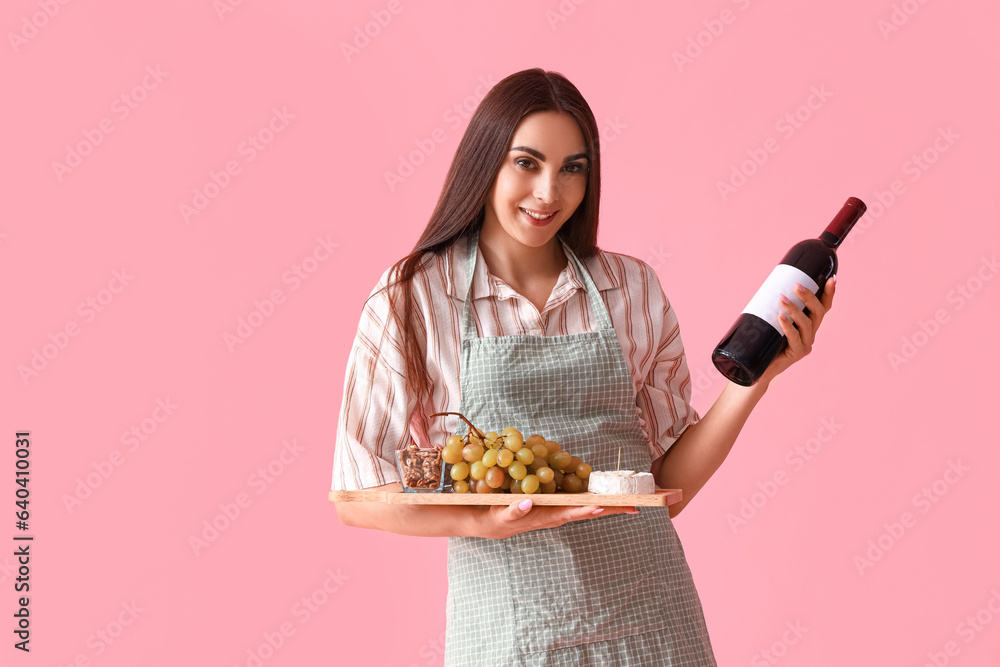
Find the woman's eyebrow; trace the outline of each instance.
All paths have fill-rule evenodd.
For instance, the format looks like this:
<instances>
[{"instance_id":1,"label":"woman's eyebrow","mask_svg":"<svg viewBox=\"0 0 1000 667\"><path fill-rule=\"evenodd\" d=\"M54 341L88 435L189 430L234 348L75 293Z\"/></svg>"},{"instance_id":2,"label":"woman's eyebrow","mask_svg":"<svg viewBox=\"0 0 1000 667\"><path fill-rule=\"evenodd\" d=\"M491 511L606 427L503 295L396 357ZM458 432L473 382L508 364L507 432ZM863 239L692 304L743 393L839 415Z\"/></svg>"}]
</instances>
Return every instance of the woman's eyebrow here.
<instances>
[{"instance_id":1,"label":"woman's eyebrow","mask_svg":"<svg viewBox=\"0 0 1000 667\"><path fill-rule=\"evenodd\" d=\"M546 157L542 153L532 148L523 146L516 146L509 149L509 152L516 151L523 151L535 157L545 163ZM583 152L565 157L563 163L568 162L582 158L589 159L587 152Z\"/></svg>"}]
</instances>

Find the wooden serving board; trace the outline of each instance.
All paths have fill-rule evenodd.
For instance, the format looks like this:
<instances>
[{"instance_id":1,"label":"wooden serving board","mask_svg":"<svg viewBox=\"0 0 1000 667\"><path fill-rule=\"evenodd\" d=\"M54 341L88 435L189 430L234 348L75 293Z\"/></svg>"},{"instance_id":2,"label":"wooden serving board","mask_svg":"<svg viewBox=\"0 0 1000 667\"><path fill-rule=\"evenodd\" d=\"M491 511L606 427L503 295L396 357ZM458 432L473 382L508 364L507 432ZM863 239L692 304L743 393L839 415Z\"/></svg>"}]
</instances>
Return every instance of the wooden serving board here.
<instances>
[{"instance_id":1,"label":"wooden serving board","mask_svg":"<svg viewBox=\"0 0 1000 667\"><path fill-rule=\"evenodd\" d=\"M678 489L659 489L651 494L599 494L585 493L521 494L502 493L482 494L467 493L463 494L449 493L407 493L400 491L370 490L354 491L329 491L329 500L339 502L385 502L390 504L441 505L506 505L529 497L536 506L583 506L590 505L613 506L669 506L682 500L682 491Z\"/></svg>"}]
</instances>

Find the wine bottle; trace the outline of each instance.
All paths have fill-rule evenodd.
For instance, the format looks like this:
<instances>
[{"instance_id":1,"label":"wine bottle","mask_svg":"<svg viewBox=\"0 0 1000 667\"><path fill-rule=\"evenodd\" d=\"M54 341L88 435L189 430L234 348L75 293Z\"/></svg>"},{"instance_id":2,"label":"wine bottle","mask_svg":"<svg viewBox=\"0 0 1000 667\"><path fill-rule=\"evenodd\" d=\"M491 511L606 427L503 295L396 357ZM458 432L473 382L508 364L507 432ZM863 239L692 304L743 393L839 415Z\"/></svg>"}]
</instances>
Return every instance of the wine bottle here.
<instances>
[{"instance_id":1,"label":"wine bottle","mask_svg":"<svg viewBox=\"0 0 1000 667\"><path fill-rule=\"evenodd\" d=\"M806 240L794 245L771 273L713 352L713 363L724 376L738 385L751 386L756 382L773 360L787 346L787 339L781 329L778 318L780 313L779 294L783 294L800 308L804 308L804 302L793 292L796 281L821 298L826 280L837 272L838 264L836 250L850 230L866 210L866 205L858 198L850 197L819 238Z\"/></svg>"}]
</instances>

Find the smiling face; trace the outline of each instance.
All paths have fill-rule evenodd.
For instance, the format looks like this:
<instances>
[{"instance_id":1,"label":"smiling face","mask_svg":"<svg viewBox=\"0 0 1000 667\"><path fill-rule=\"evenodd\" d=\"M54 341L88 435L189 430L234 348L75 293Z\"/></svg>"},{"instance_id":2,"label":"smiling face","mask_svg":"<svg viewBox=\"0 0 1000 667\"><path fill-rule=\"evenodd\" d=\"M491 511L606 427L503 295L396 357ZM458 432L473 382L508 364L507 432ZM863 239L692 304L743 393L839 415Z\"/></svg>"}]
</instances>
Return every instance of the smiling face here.
<instances>
[{"instance_id":1,"label":"smiling face","mask_svg":"<svg viewBox=\"0 0 1000 667\"><path fill-rule=\"evenodd\" d=\"M525 117L516 128L509 149L488 195L482 234L494 238L506 236L504 245L516 249L517 245L539 248L556 242L555 235L582 202L587 188L589 163L583 134L572 116L559 112L538 112Z\"/></svg>"}]
</instances>

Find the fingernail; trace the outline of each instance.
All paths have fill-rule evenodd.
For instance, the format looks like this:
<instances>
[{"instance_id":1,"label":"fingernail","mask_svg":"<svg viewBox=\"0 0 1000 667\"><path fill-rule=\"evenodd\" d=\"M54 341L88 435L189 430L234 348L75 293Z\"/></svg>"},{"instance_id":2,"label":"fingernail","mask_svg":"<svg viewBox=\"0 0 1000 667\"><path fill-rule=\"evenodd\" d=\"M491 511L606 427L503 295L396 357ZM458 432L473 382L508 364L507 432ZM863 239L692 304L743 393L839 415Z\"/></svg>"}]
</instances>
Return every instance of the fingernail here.
<instances>
[{"instance_id":1,"label":"fingernail","mask_svg":"<svg viewBox=\"0 0 1000 667\"><path fill-rule=\"evenodd\" d=\"M836 275L832 275L830 279L831 283L835 285L837 281L837 277Z\"/></svg>"},{"instance_id":2,"label":"fingernail","mask_svg":"<svg viewBox=\"0 0 1000 667\"><path fill-rule=\"evenodd\" d=\"M794 282L794 287L795 291L800 292L805 292L806 288L800 284L796 282L795 284Z\"/></svg>"},{"instance_id":3,"label":"fingernail","mask_svg":"<svg viewBox=\"0 0 1000 667\"><path fill-rule=\"evenodd\" d=\"M777 314L781 320L788 321L788 316L785 312L781 311Z\"/></svg>"},{"instance_id":4,"label":"fingernail","mask_svg":"<svg viewBox=\"0 0 1000 667\"><path fill-rule=\"evenodd\" d=\"M602 513L604 510L604 508L600 508L592 512L593 515L596 515Z\"/></svg>"},{"instance_id":5,"label":"fingernail","mask_svg":"<svg viewBox=\"0 0 1000 667\"><path fill-rule=\"evenodd\" d=\"M532 506L532 502L529 498L521 501L518 505L520 509L525 510L529 510Z\"/></svg>"},{"instance_id":6,"label":"fingernail","mask_svg":"<svg viewBox=\"0 0 1000 667\"><path fill-rule=\"evenodd\" d=\"M632 514L639 514L640 512L638 508L633 508L633 509L625 513Z\"/></svg>"},{"instance_id":7,"label":"fingernail","mask_svg":"<svg viewBox=\"0 0 1000 667\"><path fill-rule=\"evenodd\" d=\"M779 299L781 302L786 304L790 303L790 300L783 294L779 294Z\"/></svg>"}]
</instances>

